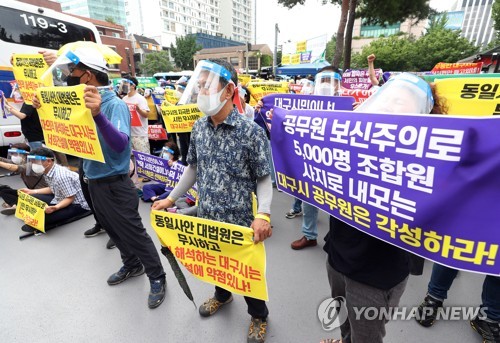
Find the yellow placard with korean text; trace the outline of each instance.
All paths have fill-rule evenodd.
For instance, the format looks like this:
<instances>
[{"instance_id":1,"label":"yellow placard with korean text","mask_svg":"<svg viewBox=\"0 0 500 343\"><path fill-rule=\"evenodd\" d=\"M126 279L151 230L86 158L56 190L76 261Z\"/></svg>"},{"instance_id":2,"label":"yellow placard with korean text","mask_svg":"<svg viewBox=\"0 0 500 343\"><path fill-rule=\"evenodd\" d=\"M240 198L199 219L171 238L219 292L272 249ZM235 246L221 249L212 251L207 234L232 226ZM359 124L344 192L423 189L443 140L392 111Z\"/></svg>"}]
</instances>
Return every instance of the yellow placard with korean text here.
<instances>
[{"instance_id":1,"label":"yellow placard with korean text","mask_svg":"<svg viewBox=\"0 0 500 343\"><path fill-rule=\"evenodd\" d=\"M196 104L173 106L168 105L164 102L161 107L161 111L164 121L167 132L171 133L186 132L191 132L193 126L195 121L204 116Z\"/></svg>"},{"instance_id":2,"label":"yellow placard with korean text","mask_svg":"<svg viewBox=\"0 0 500 343\"><path fill-rule=\"evenodd\" d=\"M468 115L481 116L500 115L500 82L498 78L449 78L445 79L435 79L436 91L440 98L445 100L445 104L448 110L446 114L455 115Z\"/></svg>"},{"instance_id":3,"label":"yellow placard with korean text","mask_svg":"<svg viewBox=\"0 0 500 343\"><path fill-rule=\"evenodd\" d=\"M296 53L298 53L305 52L307 49L307 41L301 41L296 43Z\"/></svg>"},{"instance_id":4,"label":"yellow placard with korean text","mask_svg":"<svg viewBox=\"0 0 500 343\"><path fill-rule=\"evenodd\" d=\"M22 192L18 189L18 201L16 207L15 217L23 220L26 225L29 225L40 231L45 232L45 207L47 207L46 203L26 193Z\"/></svg>"},{"instance_id":5,"label":"yellow placard with korean text","mask_svg":"<svg viewBox=\"0 0 500 343\"><path fill-rule=\"evenodd\" d=\"M292 54L291 57L291 63L289 63L293 65L297 64L300 64L301 60L301 54L299 53L297 54Z\"/></svg>"},{"instance_id":6,"label":"yellow placard with korean text","mask_svg":"<svg viewBox=\"0 0 500 343\"><path fill-rule=\"evenodd\" d=\"M292 55L290 54L285 54L287 55L283 55L281 60L281 64L284 65L290 65L291 63L291 59Z\"/></svg>"},{"instance_id":7,"label":"yellow placard with korean text","mask_svg":"<svg viewBox=\"0 0 500 343\"><path fill-rule=\"evenodd\" d=\"M179 99L175 96L176 92L176 90L172 89L165 89L165 94L164 92L165 100L167 101L171 104L175 105L178 101Z\"/></svg>"},{"instance_id":8,"label":"yellow placard with korean text","mask_svg":"<svg viewBox=\"0 0 500 343\"><path fill-rule=\"evenodd\" d=\"M246 227L194 217L161 211L151 211L151 224L158 236L162 245L168 247L175 256L193 275L201 280L220 287L237 294L267 301L268 297L266 278L266 255L264 243L253 244L253 230Z\"/></svg>"},{"instance_id":9,"label":"yellow placard with korean text","mask_svg":"<svg viewBox=\"0 0 500 343\"><path fill-rule=\"evenodd\" d=\"M251 75L245 74L239 74L238 76L238 80L241 85L246 86L251 80Z\"/></svg>"},{"instance_id":10,"label":"yellow placard with korean text","mask_svg":"<svg viewBox=\"0 0 500 343\"><path fill-rule=\"evenodd\" d=\"M250 82L247 86L251 94L250 105L253 106L266 95L278 93L289 93L289 82L283 82L269 81L267 82Z\"/></svg>"},{"instance_id":11,"label":"yellow placard with korean text","mask_svg":"<svg viewBox=\"0 0 500 343\"><path fill-rule=\"evenodd\" d=\"M95 122L89 109L85 107L83 96L86 85L81 85L66 87L44 87L37 89L37 95L41 105L38 111L46 145L50 148L57 151L82 158L101 162L105 162L100 143L98 137Z\"/></svg>"},{"instance_id":12,"label":"yellow placard with korean text","mask_svg":"<svg viewBox=\"0 0 500 343\"><path fill-rule=\"evenodd\" d=\"M31 105L33 96L34 96L37 88L52 85L52 76L46 79L46 83L42 82L41 77L42 75L49 67L45 61L42 54L13 54L13 73L25 103Z\"/></svg>"}]
</instances>

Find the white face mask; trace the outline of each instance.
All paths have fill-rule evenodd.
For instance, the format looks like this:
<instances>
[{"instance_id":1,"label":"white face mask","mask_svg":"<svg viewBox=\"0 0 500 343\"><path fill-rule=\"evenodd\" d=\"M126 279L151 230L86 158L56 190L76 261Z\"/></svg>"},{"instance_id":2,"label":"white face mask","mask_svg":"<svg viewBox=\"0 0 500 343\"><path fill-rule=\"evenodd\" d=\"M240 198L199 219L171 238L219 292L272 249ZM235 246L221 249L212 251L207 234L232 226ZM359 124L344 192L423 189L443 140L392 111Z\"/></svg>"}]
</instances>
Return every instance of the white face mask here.
<instances>
[{"instance_id":1,"label":"white face mask","mask_svg":"<svg viewBox=\"0 0 500 343\"><path fill-rule=\"evenodd\" d=\"M318 91L318 95L328 95L330 96L334 94L334 91L332 86L328 83L325 83L321 84Z\"/></svg>"},{"instance_id":2,"label":"white face mask","mask_svg":"<svg viewBox=\"0 0 500 343\"><path fill-rule=\"evenodd\" d=\"M11 159L14 164L19 165L22 163L23 159L21 156L12 156Z\"/></svg>"},{"instance_id":3,"label":"white face mask","mask_svg":"<svg viewBox=\"0 0 500 343\"><path fill-rule=\"evenodd\" d=\"M43 174L45 170L45 167L43 165L39 164L35 164L33 163L31 167L34 173L39 174Z\"/></svg>"},{"instance_id":4,"label":"white face mask","mask_svg":"<svg viewBox=\"0 0 500 343\"><path fill-rule=\"evenodd\" d=\"M199 94L197 100L197 104L199 108L205 115L209 116L213 116L217 114L226 103L227 99L221 102L220 98L223 92L227 86L222 89L218 93L210 95L205 95Z\"/></svg>"}]
</instances>

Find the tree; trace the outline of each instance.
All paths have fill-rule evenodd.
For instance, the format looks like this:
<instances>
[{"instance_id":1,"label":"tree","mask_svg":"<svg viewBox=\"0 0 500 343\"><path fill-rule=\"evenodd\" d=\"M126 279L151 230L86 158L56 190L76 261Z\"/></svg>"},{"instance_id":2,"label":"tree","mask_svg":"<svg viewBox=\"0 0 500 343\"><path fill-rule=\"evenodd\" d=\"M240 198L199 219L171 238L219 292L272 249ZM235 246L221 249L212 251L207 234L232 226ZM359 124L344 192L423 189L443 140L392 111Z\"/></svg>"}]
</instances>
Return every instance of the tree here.
<instances>
[{"instance_id":1,"label":"tree","mask_svg":"<svg viewBox=\"0 0 500 343\"><path fill-rule=\"evenodd\" d=\"M105 16L105 21L113 24L117 24L116 23L115 19L111 16L107 16L106 18Z\"/></svg>"},{"instance_id":2,"label":"tree","mask_svg":"<svg viewBox=\"0 0 500 343\"><path fill-rule=\"evenodd\" d=\"M182 37L176 37L176 44L175 48L171 43L171 54L174 59L176 66L184 70L190 70L194 69L193 58L196 52L202 49L202 47L196 43L196 37L193 35L189 35Z\"/></svg>"},{"instance_id":3,"label":"tree","mask_svg":"<svg viewBox=\"0 0 500 343\"><path fill-rule=\"evenodd\" d=\"M326 43L325 60L330 61L334 60L333 59L334 54L336 46L336 35L332 36L330 41Z\"/></svg>"},{"instance_id":4,"label":"tree","mask_svg":"<svg viewBox=\"0 0 500 343\"><path fill-rule=\"evenodd\" d=\"M351 55L352 37L355 18L355 13L357 4L357 0L350 0L349 8L349 12L347 24L346 29L344 47L344 69L350 68L351 60Z\"/></svg>"},{"instance_id":5,"label":"tree","mask_svg":"<svg viewBox=\"0 0 500 343\"><path fill-rule=\"evenodd\" d=\"M172 71L173 67L169 59L168 53L165 51L161 51L159 52L155 52L149 53L145 55L144 62L140 64L140 68L144 74L148 75L152 75L158 72L165 72Z\"/></svg>"},{"instance_id":6,"label":"tree","mask_svg":"<svg viewBox=\"0 0 500 343\"><path fill-rule=\"evenodd\" d=\"M499 32L497 31L500 31L500 0L495 0L492 6L492 18L494 22L494 28L497 32L497 36Z\"/></svg>"},{"instance_id":7,"label":"tree","mask_svg":"<svg viewBox=\"0 0 500 343\"><path fill-rule=\"evenodd\" d=\"M352 2L351 12L353 8L355 17L351 17L352 22L357 18L364 18L365 22L373 25L377 24L380 25L393 24L411 17L417 21L427 18L432 12L428 0L415 0L411 1L391 0L329 0L332 3L341 5L341 18L337 32L337 38L336 51L332 64L338 66L342 56L342 50L346 40L348 49L344 53L346 56L351 54L350 47L352 40L352 29L349 34L349 30L345 31L348 22L347 17L349 13L349 6ZM304 4L306 0L278 0L278 3L286 7L291 8L298 4ZM344 32L346 34L344 39Z\"/></svg>"},{"instance_id":8,"label":"tree","mask_svg":"<svg viewBox=\"0 0 500 343\"><path fill-rule=\"evenodd\" d=\"M273 59L274 58L270 55L263 54L261 57L261 67L266 66L272 66ZM276 63L280 63L281 62L281 58L280 57L279 62Z\"/></svg>"}]
</instances>

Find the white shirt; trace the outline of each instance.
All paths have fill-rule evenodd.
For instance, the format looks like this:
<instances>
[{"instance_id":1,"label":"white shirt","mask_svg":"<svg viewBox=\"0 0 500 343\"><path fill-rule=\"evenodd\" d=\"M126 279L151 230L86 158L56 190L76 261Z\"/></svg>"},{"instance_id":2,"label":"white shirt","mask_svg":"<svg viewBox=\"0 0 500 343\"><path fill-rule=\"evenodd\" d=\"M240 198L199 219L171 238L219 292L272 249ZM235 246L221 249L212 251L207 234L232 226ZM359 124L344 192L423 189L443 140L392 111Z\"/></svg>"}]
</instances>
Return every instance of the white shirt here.
<instances>
[{"instance_id":1,"label":"white shirt","mask_svg":"<svg viewBox=\"0 0 500 343\"><path fill-rule=\"evenodd\" d=\"M150 110L146 100L143 96L138 93L130 97L128 95L123 98L123 100L129 107L130 110L134 105L141 110L149 112ZM137 115L139 118L142 126L131 126L131 137L148 137L148 121L147 117L142 117L137 111Z\"/></svg>"}]
</instances>

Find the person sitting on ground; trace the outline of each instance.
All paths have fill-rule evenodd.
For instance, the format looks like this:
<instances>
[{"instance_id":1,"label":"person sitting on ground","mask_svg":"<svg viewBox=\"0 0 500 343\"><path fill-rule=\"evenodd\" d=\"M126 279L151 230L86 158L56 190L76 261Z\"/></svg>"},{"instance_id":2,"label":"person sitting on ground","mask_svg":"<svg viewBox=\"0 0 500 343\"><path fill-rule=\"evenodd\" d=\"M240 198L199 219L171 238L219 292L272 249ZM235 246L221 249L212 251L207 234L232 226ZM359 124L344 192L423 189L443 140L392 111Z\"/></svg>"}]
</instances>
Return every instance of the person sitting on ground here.
<instances>
[{"instance_id":1,"label":"person sitting on ground","mask_svg":"<svg viewBox=\"0 0 500 343\"><path fill-rule=\"evenodd\" d=\"M31 164L31 171L40 176L41 174L49 186L39 189L22 188L21 191L47 203L49 205L45 209L45 230L51 229L58 226L71 222L91 214L90 208L85 200L81 187L78 174L60 165L56 164L55 155L50 149L42 147L32 150L28 156L28 160ZM23 225L22 230L26 232L35 232L36 229L28 225Z\"/></svg>"},{"instance_id":2,"label":"person sitting on ground","mask_svg":"<svg viewBox=\"0 0 500 343\"><path fill-rule=\"evenodd\" d=\"M30 148L26 143L17 143L12 145L12 148L8 150L8 158L6 159L0 157L0 168L4 168L12 173L19 173L27 189L40 189L48 186L43 176L28 172L29 170L26 163L26 157L29 152ZM14 189L7 185L0 185L0 196L4 201L0 213L4 215L11 215L15 213L17 201L18 201L18 190Z\"/></svg>"},{"instance_id":3,"label":"person sitting on ground","mask_svg":"<svg viewBox=\"0 0 500 343\"><path fill-rule=\"evenodd\" d=\"M146 202L153 202L157 200L165 199L171 192L165 190L165 184L159 183L155 183L151 184L144 185L142 191L143 191L142 200ZM172 142L167 142L162 150L167 151L163 154L163 151L162 152L163 158L168 160L168 164L170 167L178 161L180 156L180 151L176 144Z\"/></svg>"}]
</instances>

